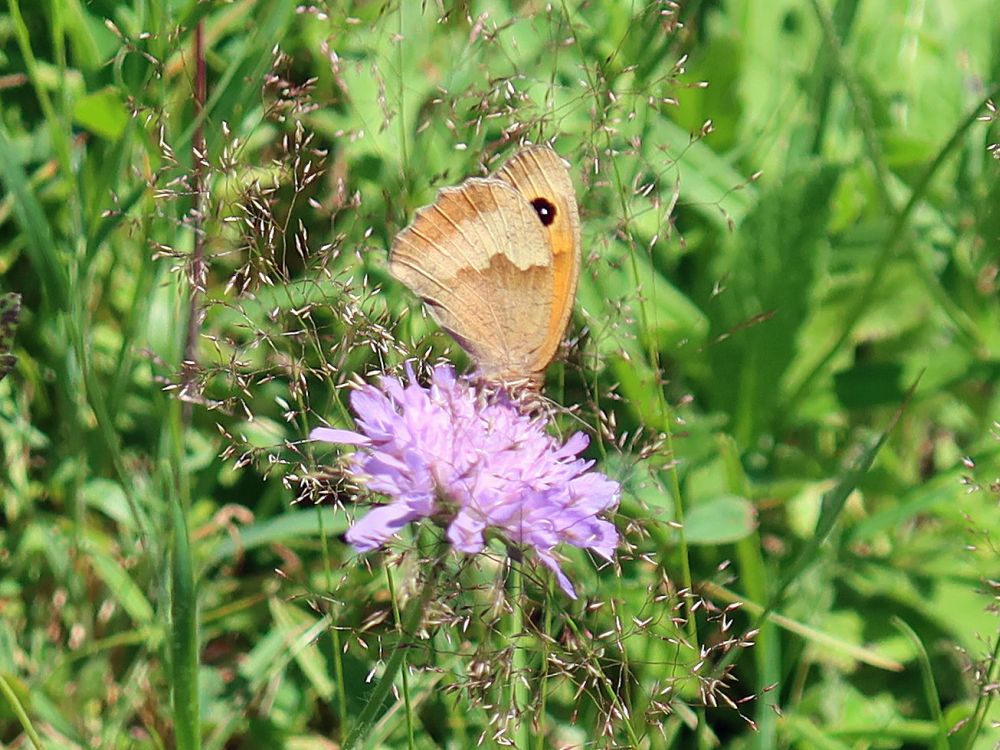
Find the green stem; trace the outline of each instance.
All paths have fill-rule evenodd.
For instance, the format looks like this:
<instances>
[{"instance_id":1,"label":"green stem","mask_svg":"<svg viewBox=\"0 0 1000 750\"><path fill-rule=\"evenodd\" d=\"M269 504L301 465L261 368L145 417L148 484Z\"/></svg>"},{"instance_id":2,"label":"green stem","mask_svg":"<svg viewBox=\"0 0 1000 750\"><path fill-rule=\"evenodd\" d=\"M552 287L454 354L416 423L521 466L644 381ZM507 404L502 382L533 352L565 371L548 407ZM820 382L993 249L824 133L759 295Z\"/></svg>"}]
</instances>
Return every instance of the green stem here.
<instances>
[{"instance_id":1,"label":"green stem","mask_svg":"<svg viewBox=\"0 0 1000 750\"><path fill-rule=\"evenodd\" d=\"M933 672L928 654L924 645L915 631L907 623L897 616L893 616L890 621L910 642L917 652L917 663L920 669L922 684L926 701L933 721L937 728L937 735L934 742L934 750L948 750L948 728L941 710L940 695L935 683Z\"/></svg>"},{"instance_id":2,"label":"green stem","mask_svg":"<svg viewBox=\"0 0 1000 750\"><path fill-rule=\"evenodd\" d=\"M410 602L400 628L399 641L393 649L382 676L369 695L368 702L358 718L357 723L342 746L344 750L352 750L371 730L380 711L404 662L408 646L414 642L416 633L427 605L436 590L436 584L443 565L443 549L439 547L436 560L425 582L420 597Z\"/></svg>"},{"instance_id":3,"label":"green stem","mask_svg":"<svg viewBox=\"0 0 1000 750\"><path fill-rule=\"evenodd\" d=\"M408 749L414 750L414 727L407 669L401 669L400 673L402 684L402 694L404 702L408 742ZM391 568L387 566L385 570L386 578L392 604L394 619L395 623L401 621L398 597ZM405 657L402 665L405 666Z\"/></svg>"},{"instance_id":4,"label":"green stem","mask_svg":"<svg viewBox=\"0 0 1000 750\"><path fill-rule=\"evenodd\" d=\"M535 713L539 718L540 730L537 734L535 746L538 750L543 750L545 743L545 738L543 721L546 713L547 682L550 642L548 638L541 638L540 642L541 650L537 692L538 696L538 706ZM552 613L554 608L551 601L551 591L547 591L544 612L544 634L552 634Z\"/></svg>"},{"instance_id":5,"label":"green stem","mask_svg":"<svg viewBox=\"0 0 1000 750\"><path fill-rule=\"evenodd\" d=\"M964 742L961 746L966 750L972 750L981 734L983 726L990 711L990 707L998 692L988 687L997 684L1000 679L1000 631L998 631L988 662L990 666L985 678L980 685L979 694L974 711L967 725L963 728Z\"/></svg>"},{"instance_id":6,"label":"green stem","mask_svg":"<svg viewBox=\"0 0 1000 750\"><path fill-rule=\"evenodd\" d=\"M335 709L340 727L346 726L348 719L346 697L346 686L344 673L340 632L337 627L331 627L329 631L330 637L330 656L334 669L338 695ZM334 587L333 580L333 572L330 564L331 556L321 506L317 506L317 513L319 532L319 537L321 541L322 556L327 590L332 591Z\"/></svg>"},{"instance_id":7,"label":"green stem","mask_svg":"<svg viewBox=\"0 0 1000 750\"><path fill-rule=\"evenodd\" d=\"M594 671L595 676L599 677L596 682L604 696L614 708L616 713L622 718L622 726L628 739L628 747L637 748L642 746L631 720L632 714L628 707L624 704L615 684L604 672L597 654L592 651L587 655L587 661ZM564 623L582 644L591 642L592 638L583 634L575 621L571 617L564 618ZM699 728L704 726L702 718L699 718Z\"/></svg>"},{"instance_id":8,"label":"green stem","mask_svg":"<svg viewBox=\"0 0 1000 750\"><path fill-rule=\"evenodd\" d=\"M44 747L41 740L16 692L9 683L7 678L4 674L0 673L0 693L6 700L12 714L16 717L22 728L34 747L38 750L40 750Z\"/></svg>"},{"instance_id":9,"label":"green stem","mask_svg":"<svg viewBox=\"0 0 1000 750\"><path fill-rule=\"evenodd\" d=\"M526 635L524 631L524 605L523 574L521 564L517 562L512 562L511 585L510 589L512 612L509 621L508 640L513 646L510 693L510 700L517 718L516 747L527 750L531 745L532 734L530 717L527 710L530 699L527 683L522 677L527 674L528 664L528 656L525 649Z\"/></svg>"},{"instance_id":10,"label":"green stem","mask_svg":"<svg viewBox=\"0 0 1000 750\"><path fill-rule=\"evenodd\" d=\"M185 514L179 498L175 495L172 502L173 516L173 551L171 563L172 590L171 595L171 661L175 739L177 750L197 750L200 746L200 717L198 679L199 658L196 589L189 544L188 531Z\"/></svg>"}]
</instances>

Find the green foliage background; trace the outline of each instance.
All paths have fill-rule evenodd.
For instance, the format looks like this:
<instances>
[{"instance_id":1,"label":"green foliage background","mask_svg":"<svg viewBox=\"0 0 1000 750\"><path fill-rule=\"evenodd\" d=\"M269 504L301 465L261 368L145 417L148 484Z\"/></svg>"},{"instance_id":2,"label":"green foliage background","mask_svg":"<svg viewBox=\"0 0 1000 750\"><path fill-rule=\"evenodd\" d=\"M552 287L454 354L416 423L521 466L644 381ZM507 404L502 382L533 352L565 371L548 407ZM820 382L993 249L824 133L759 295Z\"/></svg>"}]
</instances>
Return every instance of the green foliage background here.
<instances>
[{"instance_id":1,"label":"green foliage background","mask_svg":"<svg viewBox=\"0 0 1000 750\"><path fill-rule=\"evenodd\" d=\"M366 2L302 6L281 1L8 3L0 12L0 291L23 295L13 371L0 382L0 743L54 747L337 747L359 724L371 682L401 641L402 611L430 554L417 535L365 566L337 537L357 514L355 490L332 454L302 441L320 421L350 427L345 385L417 358L467 362L384 270L391 237L442 187L499 166L521 140L551 140L573 167L583 219L584 273L566 350L549 374L547 395L570 408L559 428L592 433L591 456L626 488L617 521L627 540L617 569L571 555L567 567L585 598L570 603L528 566L522 596L508 588L502 546L473 566L451 558L425 637L410 644L409 669L364 738L369 747L492 746L509 710L518 744L535 747L986 748L997 747L998 444L1000 345L1000 169L995 108L1000 78L1000 6L990 0L648 3ZM202 29L207 88L204 108L197 107L197 29Z\"/></svg>"}]
</instances>

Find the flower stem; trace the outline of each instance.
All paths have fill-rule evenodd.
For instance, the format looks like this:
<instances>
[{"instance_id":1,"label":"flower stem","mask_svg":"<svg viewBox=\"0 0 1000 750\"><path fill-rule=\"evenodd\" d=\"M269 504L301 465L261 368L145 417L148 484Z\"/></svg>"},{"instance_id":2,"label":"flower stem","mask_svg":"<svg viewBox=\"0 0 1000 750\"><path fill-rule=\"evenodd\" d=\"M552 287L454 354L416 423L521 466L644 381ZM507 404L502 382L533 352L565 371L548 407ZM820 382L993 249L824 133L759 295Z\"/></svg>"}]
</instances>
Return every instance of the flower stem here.
<instances>
[{"instance_id":1,"label":"flower stem","mask_svg":"<svg viewBox=\"0 0 1000 750\"><path fill-rule=\"evenodd\" d=\"M529 693L526 678L528 667L528 656L525 648L523 578L521 563L512 560L512 569L510 591L512 613L509 622L508 641L513 644L512 666L511 671L510 703L517 721L516 736L516 747L528 749L531 744L531 718L528 711Z\"/></svg>"},{"instance_id":2,"label":"flower stem","mask_svg":"<svg viewBox=\"0 0 1000 750\"><path fill-rule=\"evenodd\" d=\"M382 676L371 692L367 704L359 716L356 724L343 745L343 750L351 750L369 733L404 662L409 645L415 642L417 631L427 605L436 590L436 585L443 563L443 548L446 544L442 543L435 557L436 561L424 582L420 596L409 603L399 631L399 640L393 649Z\"/></svg>"},{"instance_id":3,"label":"flower stem","mask_svg":"<svg viewBox=\"0 0 1000 750\"><path fill-rule=\"evenodd\" d=\"M548 685L547 683L550 645L548 639L543 637L538 639L541 648L540 661L536 693L538 697L538 705L535 711L538 721L539 730L535 739L535 750L543 750L545 743L545 726L544 721L546 713L546 701ZM546 589L546 601L544 607L544 625L543 634L552 634L552 614L554 608L551 601L551 589Z\"/></svg>"},{"instance_id":4,"label":"flower stem","mask_svg":"<svg viewBox=\"0 0 1000 750\"><path fill-rule=\"evenodd\" d=\"M337 701L335 709L340 726L346 726L348 719L346 692L346 686L343 663L343 654L339 629L335 626L330 628L329 635L330 660L334 667L335 680L337 688ZM334 591L334 585L330 551L328 545L328 536L325 529L321 507L317 505L317 517L324 570L325 584L328 591Z\"/></svg>"},{"instance_id":5,"label":"flower stem","mask_svg":"<svg viewBox=\"0 0 1000 750\"><path fill-rule=\"evenodd\" d=\"M404 667L400 672L402 684L402 694L405 706L405 713L409 750L414 750L414 726L407 671ZM394 622L401 622L398 598L391 567L387 566L385 569L387 585L389 590L393 610Z\"/></svg>"}]
</instances>

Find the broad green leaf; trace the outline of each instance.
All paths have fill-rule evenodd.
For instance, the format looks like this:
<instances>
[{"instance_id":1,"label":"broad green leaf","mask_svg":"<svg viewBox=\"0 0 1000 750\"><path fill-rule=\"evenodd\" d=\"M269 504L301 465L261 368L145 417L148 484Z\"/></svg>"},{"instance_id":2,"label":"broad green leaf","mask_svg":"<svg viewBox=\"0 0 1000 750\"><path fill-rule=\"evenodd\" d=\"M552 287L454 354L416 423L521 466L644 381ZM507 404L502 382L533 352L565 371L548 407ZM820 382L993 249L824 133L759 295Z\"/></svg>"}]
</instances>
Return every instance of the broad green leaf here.
<instances>
[{"instance_id":1,"label":"broad green leaf","mask_svg":"<svg viewBox=\"0 0 1000 750\"><path fill-rule=\"evenodd\" d=\"M119 139L129 122L129 116L126 111L120 95L115 89L109 87L87 95L77 101L74 108L73 115L75 123L97 135L112 141Z\"/></svg>"},{"instance_id":2,"label":"broad green leaf","mask_svg":"<svg viewBox=\"0 0 1000 750\"><path fill-rule=\"evenodd\" d=\"M753 533L757 526L757 514L755 508L747 499L731 495L723 495L695 505L687 514L684 524L685 539L692 544L723 544L735 542Z\"/></svg>"}]
</instances>

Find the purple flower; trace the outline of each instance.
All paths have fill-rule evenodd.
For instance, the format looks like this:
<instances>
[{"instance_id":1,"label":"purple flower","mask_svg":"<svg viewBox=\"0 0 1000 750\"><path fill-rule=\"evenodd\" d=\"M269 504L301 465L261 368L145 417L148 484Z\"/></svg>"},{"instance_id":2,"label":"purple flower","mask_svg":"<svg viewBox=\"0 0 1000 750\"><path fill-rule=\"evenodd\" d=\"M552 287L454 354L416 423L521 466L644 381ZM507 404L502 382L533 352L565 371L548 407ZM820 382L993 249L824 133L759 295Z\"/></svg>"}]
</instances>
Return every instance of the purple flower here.
<instances>
[{"instance_id":1,"label":"purple flower","mask_svg":"<svg viewBox=\"0 0 1000 750\"><path fill-rule=\"evenodd\" d=\"M588 549L611 561L619 539L613 524L597 516L616 507L621 486L601 473L588 471L594 463L577 457L590 441L584 433L576 433L563 445L545 431L545 420L524 415L504 392L488 395L475 388L467 379L457 378L451 366L434 367L428 388L418 384L411 366L407 366L409 384L385 376L378 386L366 385L351 394L351 405L357 416L358 431L324 428L313 429L310 439L359 446L350 463L351 470L371 491L388 496L390 503L373 509L347 532L347 540L361 553L377 548L409 522L432 516L448 524L447 538L457 550L475 555L485 547L484 531L491 528L501 531L510 542L532 548L539 559L554 572L564 592L575 598L574 588L561 569L554 549L562 542Z\"/></svg>"}]
</instances>

